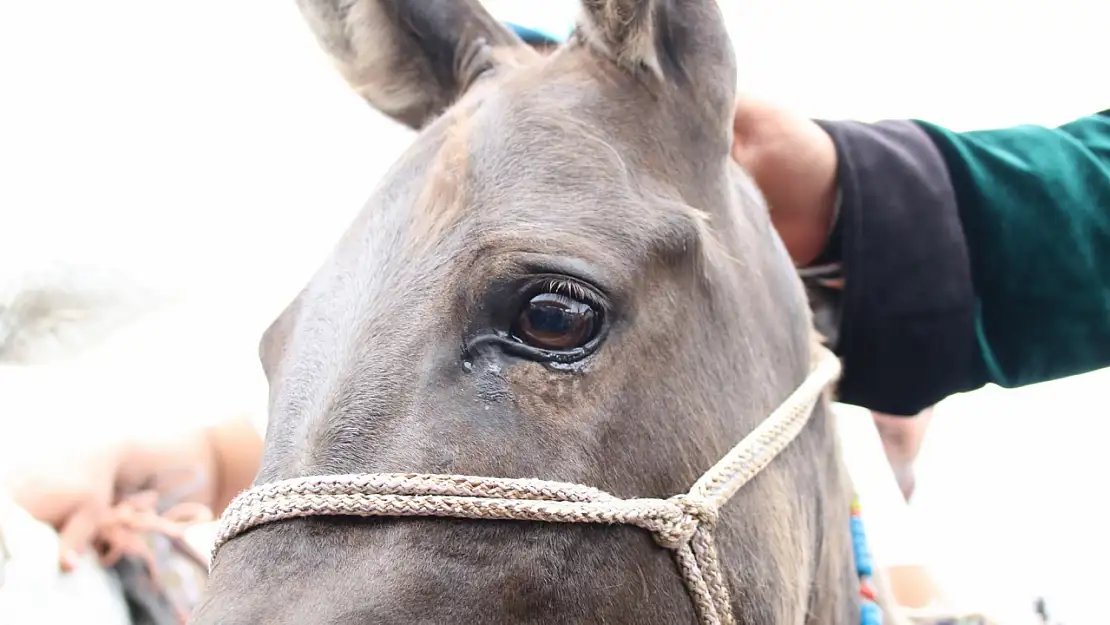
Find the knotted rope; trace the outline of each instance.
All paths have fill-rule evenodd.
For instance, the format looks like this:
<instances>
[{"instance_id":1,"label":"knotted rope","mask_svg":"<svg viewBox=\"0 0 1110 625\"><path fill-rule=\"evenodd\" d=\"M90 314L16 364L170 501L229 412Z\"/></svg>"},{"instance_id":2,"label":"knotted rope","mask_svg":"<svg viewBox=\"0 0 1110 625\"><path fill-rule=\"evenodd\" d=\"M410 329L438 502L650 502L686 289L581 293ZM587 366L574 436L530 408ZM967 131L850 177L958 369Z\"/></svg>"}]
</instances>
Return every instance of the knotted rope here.
<instances>
[{"instance_id":1,"label":"knotted rope","mask_svg":"<svg viewBox=\"0 0 1110 625\"><path fill-rule=\"evenodd\" d=\"M239 494L224 513L212 556L229 540L258 525L289 519L314 516L429 517L630 525L650 531L659 545L672 550L702 625L734 625L728 585L723 576L712 535L721 506L775 458L803 430L824 390L839 377L840 363L832 353L822 349L817 364L801 385L778 408L698 480L689 492L666 499L643 498L623 499L589 486L543 480L419 474L356 474L296 478L260 485Z\"/></svg>"}]
</instances>

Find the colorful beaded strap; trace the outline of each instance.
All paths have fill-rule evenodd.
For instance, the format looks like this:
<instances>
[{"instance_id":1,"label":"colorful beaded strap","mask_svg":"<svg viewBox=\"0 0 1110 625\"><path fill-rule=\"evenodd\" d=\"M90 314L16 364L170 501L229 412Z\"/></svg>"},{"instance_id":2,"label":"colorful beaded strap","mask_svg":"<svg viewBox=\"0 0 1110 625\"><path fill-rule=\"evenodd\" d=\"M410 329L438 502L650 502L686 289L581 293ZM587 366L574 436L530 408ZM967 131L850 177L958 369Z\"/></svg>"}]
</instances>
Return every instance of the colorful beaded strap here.
<instances>
[{"instance_id":1,"label":"colorful beaded strap","mask_svg":"<svg viewBox=\"0 0 1110 625\"><path fill-rule=\"evenodd\" d=\"M850 510L850 527L853 545L854 558L859 579L861 625L883 625L883 612L878 603L875 589L871 581L872 571L872 563L871 556L867 543L861 516L861 508L857 497L853 497Z\"/></svg>"}]
</instances>

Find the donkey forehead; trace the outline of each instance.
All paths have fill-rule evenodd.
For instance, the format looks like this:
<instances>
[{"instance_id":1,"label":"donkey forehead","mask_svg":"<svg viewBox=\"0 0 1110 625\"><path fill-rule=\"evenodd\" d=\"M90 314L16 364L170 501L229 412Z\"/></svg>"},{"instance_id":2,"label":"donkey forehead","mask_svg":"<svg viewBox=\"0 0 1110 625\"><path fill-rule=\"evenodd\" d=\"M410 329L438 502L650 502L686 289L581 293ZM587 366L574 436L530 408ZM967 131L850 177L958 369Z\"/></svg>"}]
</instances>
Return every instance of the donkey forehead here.
<instances>
[{"instance_id":1,"label":"donkey forehead","mask_svg":"<svg viewBox=\"0 0 1110 625\"><path fill-rule=\"evenodd\" d=\"M645 106L633 97L615 100L590 81L577 77L549 80L519 76L466 98L422 132L368 210L394 211L409 225L410 235L426 244L442 240L452 232L481 233L480 237L467 237L469 244L485 246L496 240L541 242L579 248L595 246L685 246L702 232L705 217L717 200L708 189L711 175L724 173L724 168L694 168L668 160L666 141L651 125L662 116Z\"/></svg>"}]
</instances>

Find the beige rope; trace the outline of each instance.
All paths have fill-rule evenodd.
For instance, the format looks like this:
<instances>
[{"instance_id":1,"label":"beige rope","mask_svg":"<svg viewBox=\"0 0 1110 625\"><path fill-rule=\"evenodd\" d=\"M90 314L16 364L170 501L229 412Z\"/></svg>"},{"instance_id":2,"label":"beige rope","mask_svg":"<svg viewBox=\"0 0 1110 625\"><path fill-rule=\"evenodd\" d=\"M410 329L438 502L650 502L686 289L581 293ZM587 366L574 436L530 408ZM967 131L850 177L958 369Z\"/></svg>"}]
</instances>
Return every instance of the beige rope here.
<instances>
[{"instance_id":1,"label":"beige rope","mask_svg":"<svg viewBox=\"0 0 1110 625\"><path fill-rule=\"evenodd\" d=\"M304 477L263 484L241 493L224 512L212 556L230 539L259 525L289 519L314 516L431 517L631 525L650 531L660 545L672 551L702 625L734 625L727 581L722 573L712 535L720 507L766 466L802 431L825 389L839 377L840 363L833 354L822 348L819 360L807 378L775 411L698 480L689 492L666 499L622 499L588 486L544 480L420 474L364 474Z\"/></svg>"}]
</instances>

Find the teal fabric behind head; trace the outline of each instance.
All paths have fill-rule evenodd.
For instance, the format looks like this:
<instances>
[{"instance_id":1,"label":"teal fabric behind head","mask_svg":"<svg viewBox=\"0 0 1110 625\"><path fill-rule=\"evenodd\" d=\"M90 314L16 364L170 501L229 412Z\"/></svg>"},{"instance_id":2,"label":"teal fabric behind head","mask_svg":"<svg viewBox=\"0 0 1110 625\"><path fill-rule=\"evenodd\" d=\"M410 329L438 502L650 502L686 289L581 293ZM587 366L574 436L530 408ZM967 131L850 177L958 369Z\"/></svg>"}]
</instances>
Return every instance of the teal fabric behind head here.
<instances>
[{"instance_id":1,"label":"teal fabric behind head","mask_svg":"<svg viewBox=\"0 0 1110 625\"><path fill-rule=\"evenodd\" d=\"M563 42L566 37L558 37L547 32L541 31L511 22L505 22L505 25L526 43L530 45L551 44L558 44Z\"/></svg>"},{"instance_id":2,"label":"teal fabric behind head","mask_svg":"<svg viewBox=\"0 0 1110 625\"><path fill-rule=\"evenodd\" d=\"M507 0L490 4L492 16L501 21L528 44L558 44L567 40L574 28L579 5L578 0Z\"/></svg>"}]
</instances>

